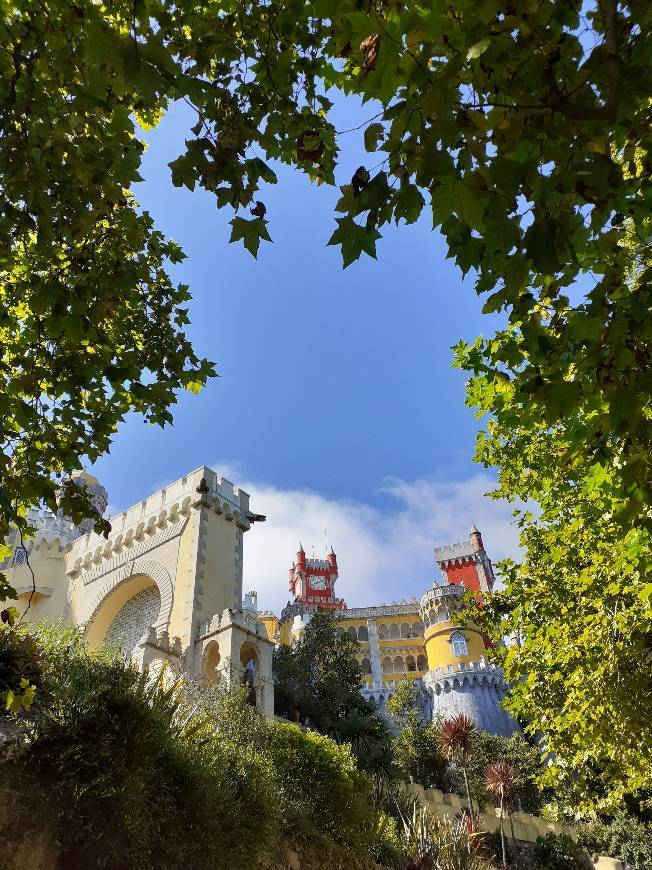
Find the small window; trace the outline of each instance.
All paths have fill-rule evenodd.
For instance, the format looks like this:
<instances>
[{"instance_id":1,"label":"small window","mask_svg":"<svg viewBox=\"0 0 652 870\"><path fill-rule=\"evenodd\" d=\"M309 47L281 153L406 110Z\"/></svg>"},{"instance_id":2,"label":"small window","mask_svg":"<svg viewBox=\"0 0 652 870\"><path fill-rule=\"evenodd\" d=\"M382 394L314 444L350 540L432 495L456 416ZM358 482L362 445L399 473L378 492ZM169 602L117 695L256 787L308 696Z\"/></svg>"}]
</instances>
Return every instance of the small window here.
<instances>
[{"instance_id":1,"label":"small window","mask_svg":"<svg viewBox=\"0 0 652 870\"><path fill-rule=\"evenodd\" d=\"M463 635L459 634L454 634L451 638L452 648L453 646L453 652L455 656L464 656L468 655L468 647L466 639Z\"/></svg>"}]
</instances>

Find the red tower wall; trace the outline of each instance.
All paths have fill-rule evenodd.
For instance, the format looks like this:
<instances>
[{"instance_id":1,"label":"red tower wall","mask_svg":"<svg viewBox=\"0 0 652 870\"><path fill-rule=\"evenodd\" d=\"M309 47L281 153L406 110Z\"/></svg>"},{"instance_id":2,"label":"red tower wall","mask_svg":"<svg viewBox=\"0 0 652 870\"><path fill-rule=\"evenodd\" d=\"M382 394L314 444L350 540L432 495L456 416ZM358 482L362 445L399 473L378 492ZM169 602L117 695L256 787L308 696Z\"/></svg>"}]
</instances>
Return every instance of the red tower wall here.
<instances>
[{"instance_id":1,"label":"red tower wall","mask_svg":"<svg viewBox=\"0 0 652 870\"><path fill-rule=\"evenodd\" d=\"M451 564L443 569L449 583L456 585L463 585L468 589L472 591L481 591L480 583L476 565L474 561L470 560L461 564Z\"/></svg>"}]
</instances>

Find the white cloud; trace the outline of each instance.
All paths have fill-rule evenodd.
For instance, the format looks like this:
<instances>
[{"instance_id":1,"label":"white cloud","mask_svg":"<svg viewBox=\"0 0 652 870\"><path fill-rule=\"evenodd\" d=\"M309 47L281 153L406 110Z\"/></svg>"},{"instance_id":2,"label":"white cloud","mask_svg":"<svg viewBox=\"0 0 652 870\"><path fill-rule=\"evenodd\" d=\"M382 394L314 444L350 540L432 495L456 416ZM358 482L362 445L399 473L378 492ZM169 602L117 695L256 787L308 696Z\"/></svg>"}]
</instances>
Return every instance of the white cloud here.
<instances>
[{"instance_id":1,"label":"white cloud","mask_svg":"<svg viewBox=\"0 0 652 870\"><path fill-rule=\"evenodd\" d=\"M325 550L324 530L337 555L340 574L336 592L351 606L370 606L419 596L441 575L434 561L433 548L467 539L471 523L475 522L482 533L487 552L493 561L518 553L516 529L511 525L512 506L487 499L483 494L493 487L492 477L482 472L460 482L424 479L409 482L393 479L385 481L382 490L394 503L386 510L361 502L328 498L313 491L281 489L272 485L248 480L237 466L217 463L212 468L250 493L253 511L267 515L265 524L256 524L244 537L244 590L257 590L259 609L271 609L278 614L288 599L288 570L301 541L310 558L314 546L316 557L323 557Z\"/></svg>"}]
</instances>

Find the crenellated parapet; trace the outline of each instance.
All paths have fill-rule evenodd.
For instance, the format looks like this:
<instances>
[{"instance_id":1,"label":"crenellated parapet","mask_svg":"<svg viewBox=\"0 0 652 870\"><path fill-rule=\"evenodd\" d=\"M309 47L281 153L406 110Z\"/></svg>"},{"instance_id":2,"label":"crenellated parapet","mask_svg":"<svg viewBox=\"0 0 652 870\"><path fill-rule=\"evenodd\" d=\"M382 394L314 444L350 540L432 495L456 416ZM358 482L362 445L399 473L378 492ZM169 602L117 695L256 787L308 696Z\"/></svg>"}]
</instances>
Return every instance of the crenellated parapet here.
<instances>
[{"instance_id":1,"label":"crenellated parapet","mask_svg":"<svg viewBox=\"0 0 652 870\"><path fill-rule=\"evenodd\" d=\"M214 615L211 619L203 621L197 627L197 641L204 641L219 633L228 627L236 627L246 633L267 641L268 637L265 627L257 618L256 614L246 611L228 608L218 614Z\"/></svg>"},{"instance_id":2,"label":"crenellated parapet","mask_svg":"<svg viewBox=\"0 0 652 870\"><path fill-rule=\"evenodd\" d=\"M97 569L103 567L105 572L112 570L127 558L136 558L178 534L192 512L201 507L207 508L243 530L249 529L252 522L263 518L251 514L249 507L249 495L204 465L126 510L110 518L111 531L106 538L90 530L73 542L67 561L67 573L72 577L84 572L88 583L102 574Z\"/></svg>"},{"instance_id":3,"label":"crenellated parapet","mask_svg":"<svg viewBox=\"0 0 652 870\"><path fill-rule=\"evenodd\" d=\"M152 626L149 630L144 644L168 655L179 657L181 656L182 648L181 639L175 636L171 638L167 630L158 628Z\"/></svg>"},{"instance_id":4,"label":"crenellated parapet","mask_svg":"<svg viewBox=\"0 0 652 870\"><path fill-rule=\"evenodd\" d=\"M435 548L434 553L437 563L448 583L464 585L468 588L478 591L491 591L494 583L494 577L492 564L485 550L481 532L472 524L468 541Z\"/></svg>"},{"instance_id":5,"label":"crenellated parapet","mask_svg":"<svg viewBox=\"0 0 652 870\"><path fill-rule=\"evenodd\" d=\"M467 590L463 587L450 584L439 586L434 586L421 596L419 604L419 609L424 625L429 625L440 620L438 615L444 612L449 614L461 606Z\"/></svg>"},{"instance_id":6,"label":"crenellated parapet","mask_svg":"<svg viewBox=\"0 0 652 870\"><path fill-rule=\"evenodd\" d=\"M505 687L504 675L502 669L493 663L486 662L483 657L480 661L472 662L461 662L443 667L436 667L427 674L427 683L429 687L438 691L444 691L448 688L461 687L465 682L471 685L480 685Z\"/></svg>"}]
</instances>

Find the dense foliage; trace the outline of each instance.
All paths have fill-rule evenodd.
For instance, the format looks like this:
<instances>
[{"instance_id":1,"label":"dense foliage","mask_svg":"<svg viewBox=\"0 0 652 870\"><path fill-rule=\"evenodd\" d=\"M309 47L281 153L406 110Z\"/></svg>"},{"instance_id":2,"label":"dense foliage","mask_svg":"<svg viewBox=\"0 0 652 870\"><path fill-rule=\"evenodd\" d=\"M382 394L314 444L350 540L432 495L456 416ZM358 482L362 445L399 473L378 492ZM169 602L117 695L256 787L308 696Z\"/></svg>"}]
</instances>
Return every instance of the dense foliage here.
<instances>
[{"instance_id":1,"label":"dense foliage","mask_svg":"<svg viewBox=\"0 0 652 870\"><path fill-rule=\"evenodd\" d=\"M106 653L88 655L76 630L57 631L40 630L36 638L43 660L42 688L35 707L31 738L18 755L3 764L3 779L12 783L18 796L25 791L40 793L45 813L55 815L54 826L61 843L61 867L250 867L257 844L242 837L242 816L255 826L262 843L272 841L281 821L273 784L273 772L266 760L243 744L219 737L205 716L189 716L181 712L180 687L142 674Z\"/></svg>"},{"instance_id":2,"label":"dense foliage","mask_svg":"<svg viewBox=\"0 0 652 870\"><path fill-rule=\"evenodd\" d=\"M331 838L336 842L351 845L362 845L369 840L373 815L370 803L370 784L357 768L354 758L347 747L335 745L329 738L289 723L280 723L272 732L270 746L271 761L277 772L276 784L278 788L286 822L290 830Z\"/></svg>"},{"instance_id":3,"label":"dense foliage","mask_svg":"<svg viewBox=\"0 0 652 870\"><path fill-rule=\"evenodd\" d=\"M494 337L457 350L461 365L472 373L471 402L493 418L479 446L479 459L500 467L500 495L539 502L542 513L523 517L526 562L507 571L507 590L494 607L494 632L517 631L523 644L504 662L517 687L512 708L548 737L555 760L548 777L572 796L579 809L614 804L625 791L649 786L650 741L635 738L652 711L650 659L652 451L650 278L652 9L645 0L598 0L369 2L363 9L357 0L291 0L234 4L228 0L69 2L2 4L3 47L0 57L0 378L0 539L30 504L55 504L56 476L105 451L118 422L132 409L164 424L177 387L199 388L213 368L196 358L183 334L187 288L173 286L163 268L182 255L136 207L128 189L138 180L143 145L137 125L155 125L171 101L184 100L197 114L183 154L171 163L172 183L211 190L219 206L234 209L231 241L242 241L253 254L270 235L261 185L277 181L271 162L291 163L319 183L334 183L341 137L330 117L335 89L371 103L358 126L370 159L342 188L332 245L340 245L345 266L364 252L374 257L382 228L392 221L411 223L427 211L463 272L474 270L487 312L503 311L508 325ZM85 512L78 492L70 491L62 506L75 517Z\"/></svg>"},{"instance_id":4,"label":"dense foliage","mask_svg":"<svg viewBox=\"0 0 652 870\"><path fill-rule=\"evenodd\" d=\"M608 819L600 819L578 824L578 840L591 854L608 855L636 868L652 867L652 824L644 822L623 811Z\"/></svg>"},{"instance_id":5,"label":"dense foliage","mask_svg":"<svg viewBox=\"0 0 652 870\"><path fill-rule=\"evenodd\" d=\"M299 641L291 646L282 645L274 651L273 669L275 685L275 711L278 715L307 724L324 734L333 734L341 721L350 713L365 706L359 691L362 683L361 669L356 657L357 643L345 633L338 632L336 616L325 611L318 611L312 617Z\"/></svg>"},{"instance_id":6,"label":"dense foliage","mask_svg":"<svg viewBox=\"0 0 652 870\"><path fill-rule=\"evenodd\" d=\"M402 776L407 780L411 779L427 788L438 788L448 791L447 762L439 747L437 740L439 723L425 720L419 708L419 693L414 681L406 679L399 682L386 704L386 712L392 724L394 735L392 743L392 751Z\"/></svg>"},{"instance_id":7,"label":"dense foliage","mask_svg":"<svg viewBox=\"0 0 652 870\"><path fill-rule=\"evenodd\" d=\"M462 795L466 793L466 785L459 760L454 754L449 758L440 738L444 722L425 719L419 710L419 691L413 681L405 680L400 682L386 706L394 728L392 748L401 773L407 779L411 779L427 788L434 788ZM551 795L547 792L541 792L538 783L545 765L540 752L520 735L515 734L508 738L473 729L470 735L464 761L471 798L481 805L489 805L497 803L486 787L486 772L491 765L501 762L508 763L514 772L513 803L516 810L538 814Z\"/></svg>"},{"instance_id":8,"label":"dense foliage","mask_svg":"<svg viewBox=\"0 0 652 870\"><path fill-rule=\"evenodd\" d=\"M513 769L514 779L512 789L514 810L535 814L539 814L550 796L548 792L541 792L537 784L545 767L540 751L527 742L521 735L515 734L508 738L477 730L471 738L471 750L468 757L467 768L471 796L482 805L494 802L494 797L488 793L486 783L486 771L492 765L498 762L505 762ZM458 774L457 782L453 782L453 790L460 792L462 785Z\"/></svg>"},{"instance_id":9,"label":"dense foliage","mask_svg":"<svg viewBox=\"0 0 652 870\"><path fill-rule=\"evenodd\" d=\"M27 732L14 750L0 759L5 800L16 809L11 817L2 816L10 831L22 830L19 807L24 807L26 828L50 829L61 844L60 867L153 868L251 868L259 852L272 849L280 836L291 835L337 844L364 861L376 818L368 783L347 747L293 725L269 725L246 701L243 691L232 693L162 676L142 674L107 650L88 654L77 631L37 628L33 639L22 627L11 634L13 645L26 644L21 660L27 664L36 648L40 678L38 693L27 722ZM36 793L44 809L37 821L30 816Z\"/></svg>"},{"instance_id":10,"label":"dense foliage","mask_svg":"<svg viewBox=\"0 0 652 870\"><path fill-rule=\"evenodd\" d=\"M566 834L549 833L544 837L539 837L534 844L515 842L507 837L506 844L507 867L517 870L593 870L594 864L582 847ZM487 854L495 865L502 864L502 848L500 831L496 831L482 836L482 852Z\"/></svg>"}]
</instances>

